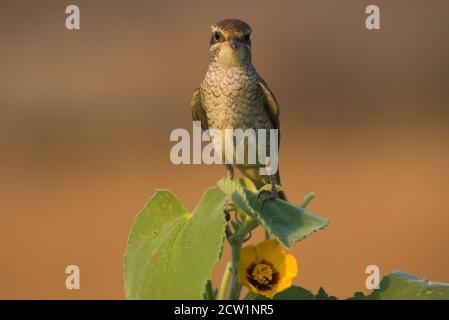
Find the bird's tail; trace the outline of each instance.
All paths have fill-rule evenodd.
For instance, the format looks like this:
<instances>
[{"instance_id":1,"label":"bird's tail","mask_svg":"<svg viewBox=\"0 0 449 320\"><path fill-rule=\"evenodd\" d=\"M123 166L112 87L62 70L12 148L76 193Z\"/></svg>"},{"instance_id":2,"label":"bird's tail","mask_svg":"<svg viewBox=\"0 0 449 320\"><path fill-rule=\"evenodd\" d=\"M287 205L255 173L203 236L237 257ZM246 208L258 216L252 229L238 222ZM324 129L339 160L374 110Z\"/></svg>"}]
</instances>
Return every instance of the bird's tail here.
<instances>
[{"instance_id":1,"label":"bird's tail","mask_svg":"<svg viewBox=\"0 0 449 320\"><path fill-rule=\"evenodd\" d=\"M285 192L281 190L281 191L278 192L278 194L279 198L287 202L288 202Z\"/></svg>"}]
</instances>

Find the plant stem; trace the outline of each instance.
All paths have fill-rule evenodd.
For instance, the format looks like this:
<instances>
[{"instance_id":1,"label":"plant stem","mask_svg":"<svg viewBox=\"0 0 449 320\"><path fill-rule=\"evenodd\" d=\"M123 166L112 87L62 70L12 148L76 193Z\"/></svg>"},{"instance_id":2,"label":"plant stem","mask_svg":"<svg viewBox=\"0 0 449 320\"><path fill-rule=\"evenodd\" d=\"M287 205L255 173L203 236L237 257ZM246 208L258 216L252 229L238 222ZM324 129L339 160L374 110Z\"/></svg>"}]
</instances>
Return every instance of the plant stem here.
<instances>
[{"instance_id":1,"label":"plant stem","mask_svg":"<svg viewBox=\"0 0 449 320\"><path fill-rule=\"evenodd\" d=\"M306 207L309 203L310 201L314 199L315 195L313 192L309 192L304 198L302 204L301 202L300 208L306 208Z\"/></svg>"},{"instance_id":2,"label":"plant stem","mask_svg":"<svg viewBox=\"0 0 449 320\"><path fill-rule=\"evenodd\" d=\"M236 231L228 240L231 247L232 256L231 269L231 275L229 287L231 287L227 293L227 300L238 300L240 296L241 288L242 288L238 280L238 268L240 257L240 252L242 244L244 240L250 231L257 227L258 223L251 218L252 217L247 216L245 220Z\"/></svg>"},{"instance_id":3,"label":"plant stem","mask_svg":"<svg viewBox=\"0 0 449 320\"><path fill-rule=\"evenodd\" d=\"M228 300L238 300L240 295L241 286L238 282L238 267L240 256L241 242L239 241L237 242L231 243L232 257L231 277L230 282L230 289L228 295Z\"/></svg>"},{"instance_id":4,"label":"plant stem","mask_svg":"<svg viewBox=\"0 0 449 320\"><path fill-rule=\"evenodd\" d=\"M229 285L231 273L231 266L232 268L231 262L228 262L225 268L225 270L221 283L218 295L218 300L224 300L226 299L226 295L229 289Z\"/></svg>"},{"instance_id":5,"label":"plant stem","mask_svg":"<svg viewBox=\"0 0 449 320\"><path fill-rule=\"evenodd\" d=\"M271 238L270 234L268 230L265 230L265 239L268 240Z\"/></svg>"}]
</instances>

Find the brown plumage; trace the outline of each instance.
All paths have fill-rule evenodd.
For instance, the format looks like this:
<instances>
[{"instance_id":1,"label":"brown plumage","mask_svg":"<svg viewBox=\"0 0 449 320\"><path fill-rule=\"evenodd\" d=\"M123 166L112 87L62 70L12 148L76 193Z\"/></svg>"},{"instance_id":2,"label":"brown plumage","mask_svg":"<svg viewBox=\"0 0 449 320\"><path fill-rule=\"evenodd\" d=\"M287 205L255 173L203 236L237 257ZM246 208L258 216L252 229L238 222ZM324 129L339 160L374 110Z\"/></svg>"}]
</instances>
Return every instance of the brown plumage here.
<instances>
[{"instance_id":1,"label":"brown plumage","mask_svg":"<svg viewBox=\"0 0 449 320\"><path fill-rule=\"evenodd\" d=\"M264 80L260 77L251 61L251 44L250 35L252 31L251 27L243 21L236 19L225 19L211 26L212 34L209 47L210 61L205 78L199 87L194 92L191 103L193 120L200 121L203 129L211 128L220 130L231 129L279 129L279 106L273 94ZM236 167L259 188L274 181L268 176L259 175L259 168L265 165L260 163L251 165L247 163L233 165ZM233 166L227 165L228 177L233 177ZM274 177L280 185L279 170ZM285 194L281 192L279 196L285 200ZM267 139L267 148L269 148L269 139Z\"/></svg>"}]
</instances>

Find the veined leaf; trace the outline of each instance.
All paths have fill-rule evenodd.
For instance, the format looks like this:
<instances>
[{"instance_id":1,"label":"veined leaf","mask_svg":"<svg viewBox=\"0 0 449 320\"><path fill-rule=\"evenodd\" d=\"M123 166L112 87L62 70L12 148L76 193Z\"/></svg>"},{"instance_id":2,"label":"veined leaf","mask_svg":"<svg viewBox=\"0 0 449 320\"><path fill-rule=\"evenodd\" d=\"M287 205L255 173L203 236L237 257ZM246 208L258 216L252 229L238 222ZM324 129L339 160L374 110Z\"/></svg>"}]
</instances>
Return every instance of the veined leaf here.
<instances>
[{"instance_id":1,"label":"veined leaf","mask_svg":"<svg viewBox=\"0 0 449 320\"><path fill-rule=\"evenodd\" d=\"M267 201L263 204L262 199L258 199L258 194L251 191L243 187L239 182L228 179L223 179L218 182L219 187L230 196L234 204L257 220L283 244L290 249L295 242L303 239L312 233L327 226L328 220L320 217L302 208L293 205L280 199L276 199Z\"/></svg>"},{"instance_id":2,"label":"veined leaf","mask_svg":"<svg viewBox=\"0 0 449 320\"><path fill-rule=\"evenodd\" d=\"M291 286L291 287L275 295L272 300L337 300L337 298L326 293L324 289L322 288L319 289L316 295L315 295L310 291L301 287L297 286ZM261 296L257 296L254 300L269 300L271 299Z\"/></svg>"},{"instance_id":3,"label":"veined leaf","mask_svg":"<svg viewBox=\"0 0 449 320\"><path fill-rule=\"evenodd\" d=\"M397 270L392 273L384 277L383 278L380 284L380 288L375 290L366 298L370 300L449 300L449 284L430 281L425 279L419 278L411 274Z\"/></svg>"},{"instance_id":4,"label":"veined leaf","mask_svg":"<svg viewBox=\"0 0 449 320\"><path fill-rule=\"evenodd\" d=\"M367 296L360 292L356 292L349 300L449 300L449 284L436 282L431 281L417 277L408 273L397 270L383 278L380 284L380 288L374 290ZM320 288L316 295L309 291L301 287L293 286L273 296L273 300L337 300L337 298L326 293L323 288ZM268 300L270 299L257 295L256 300Z\"/></svg>"},{"instance_id":5,"label":"veined leaf","mask_svg":"<svg viewBox=\"0 0 449 320\"><path fill-rule=\"evenodd\" d=\"M224 231L226 223L223 211L226 195L218 188L212 188L205 192L199 204L192 214L188 213L181 201L171 192L165 190L157 191L137 216L130 235L124 262L125 291L128 299L201 299L206 282L212 275L212 271L219 258L225 235Z\"/></svg>"}]
</instances>

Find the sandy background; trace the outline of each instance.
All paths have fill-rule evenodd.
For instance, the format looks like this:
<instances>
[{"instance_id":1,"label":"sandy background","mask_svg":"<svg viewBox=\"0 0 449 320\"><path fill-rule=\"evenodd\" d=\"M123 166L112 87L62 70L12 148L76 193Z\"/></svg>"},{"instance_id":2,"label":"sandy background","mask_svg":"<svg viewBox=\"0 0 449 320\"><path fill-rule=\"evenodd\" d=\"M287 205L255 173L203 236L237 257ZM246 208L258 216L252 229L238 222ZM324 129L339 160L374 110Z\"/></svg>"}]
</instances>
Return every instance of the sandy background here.
<instances>
[{"instance_id":1,"label":"sandy background","mask_svg":"<svg viewBox=\"0 0 449 320\"><path fill-rule=\"evenodd\" d=\"M300 273L297 283L316 291L321 284L329 292L343 298L364 287L366 265L377 264L384 275L397 268L434 280L449 282L449 33L449 1L316 1L192 1L75 1L81 7L81 31L65 30L65 7L73 1L0 1L0 244L0 298L123 298L122 259L129 231L135 215L158 187L172 189L192 210L205 188L213 185L224 173L224 168L207 166L173 166L169 160L169 134L174 128L191 126L189 103L193 91L203 78L208 62L209 25L223 18L235 17L247 20L253 27L254 63L280 101L282 130L281 165L284 187L291 201L299 202L305 193L313 191L318 195L309 208L332 221L327 229L296 245L294 252L299 261ZM367 31L364 26L365 7L372 2L381 7L381 31ZM65 290L65 266L76 263L81 269L81 291ZM222 268L221 264L216 272L217 280Z\"/></svg>"}]
</instances>

